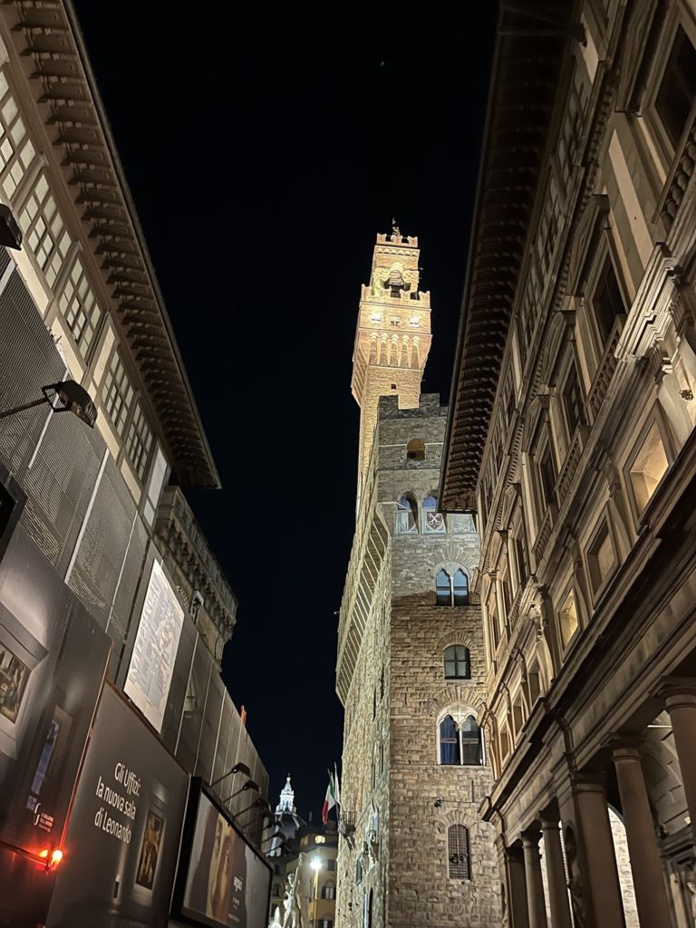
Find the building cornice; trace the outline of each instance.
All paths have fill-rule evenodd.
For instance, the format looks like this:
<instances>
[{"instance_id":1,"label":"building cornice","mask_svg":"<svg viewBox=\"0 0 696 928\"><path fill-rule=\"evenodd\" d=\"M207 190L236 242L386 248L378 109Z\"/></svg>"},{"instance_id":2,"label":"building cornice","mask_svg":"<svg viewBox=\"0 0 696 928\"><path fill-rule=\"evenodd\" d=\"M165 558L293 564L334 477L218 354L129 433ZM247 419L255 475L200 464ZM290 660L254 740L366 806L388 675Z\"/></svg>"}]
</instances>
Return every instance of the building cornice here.
<instances>
[{"instance_id":1,"label":"building cornice","mask_svg":"<svg viewBox=\"0 0 696 928\"><path fill-rule=\"evenodd\" d=\"M98 243L94 251L112 299L114 317L160 425L161 433L177 482L183 485L220 487L220 481L207 440L123 170L87 54L74 8L70 0L46 0L38 4L29 0L11 0L16 16L8 36L20 59L31 59L31 67L24 72L46 129L52 140L89 238Z\"/></svg>"},{"instance_id":2,"label":"building cornice","mask_svg":"<svg viewBox=\"0 0 696 928\"><path fill-rule=\"evenodd\" d=\"M523 259L562 62L563 47L574 32L571 24L574 4L569 0L554 5L555 24L548 21L548 5L536 0L526 0L509 8L502 2L492 72L480 169L450 401L450 413L443 457L441 503L444 510L475 509L475 491L510 322L516 288Z\"/></svg>"}]
</instances>

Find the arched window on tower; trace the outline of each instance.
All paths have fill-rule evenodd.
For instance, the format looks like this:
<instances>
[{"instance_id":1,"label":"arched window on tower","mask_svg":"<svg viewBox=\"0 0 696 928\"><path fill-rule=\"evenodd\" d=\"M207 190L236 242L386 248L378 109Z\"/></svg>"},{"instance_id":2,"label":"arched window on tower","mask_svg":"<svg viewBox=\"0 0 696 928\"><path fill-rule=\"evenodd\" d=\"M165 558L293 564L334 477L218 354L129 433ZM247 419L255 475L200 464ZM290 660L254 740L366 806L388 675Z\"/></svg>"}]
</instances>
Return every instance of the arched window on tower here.
<instances>
[{"instance_id":1,"label":"arched window on tower","mask_svg":"<svg viewBox=\"0 0 696 928\"><path fill-rule=\"evenodd\" d=\"M461 753L463 765L482 765L483 761L482 740L481 731L473 716L468 716L462 725L460 733L461 737Z\"/></svg>"},{"instance_id":2,"label":"arched window on tower","mask_svg":"<svg viewBox=\"0 0 696 928\"><path fill-rule=\"evenodd\" d=\"M462 722L458 722L455 718L456 713L444 715L439 726L439 737L440 765L447 765L480 766L484 764L483 744L481 730L472 714L467 715Z\"/></svg>"},{"instance_id":3,"label":"arched window on tower","mask_svg":"<svg viewBox=\"0 0 696 928\"><path fill-rule=\"evenodd\" d=\"M447 830L447 843L449 871L449 877L453 879L471 879L469 836L468 829L462 824L453 824Z\"/></svg>"},{"instance_id":4,"label":"arched window on tower","mask_svg":"<svg viewBox=\"0 0 696 928\"><path fill-rule=\"evenodd\" d=\"M444 655L444 660L445 678L449 680L464 679L471 679L470 654L469 649L462 645L454 645L445 648Z\"/></svg>"},{"instance_id":5,"label":"arched window on tower","mask_svg":"<svg viewBox=\"0 0 696 928\"><path fill-rule=\"evenodd\" d=\"M465 572L459 567L452 575L444 569L440 570L436 576L436 603L440 606L464 606L469 604L468 585L468 578Z\"/></svg>"},{"instance_id":6,"label":"arched window on tower","mask_svg":"<svg viewBox=\"0 0 696 928\"><path fill-rule=\"evenodd\" d=\"M397 500L397 509L396 530L397 534L409 534L418 532L417 507L415 499L409 494L405 494Z\"/></svg>"},{"instance_id":7,"label":"arched window on tower","mask_svg":"<svg viewBox=\"0 0 696 928\"><path fill-rule=\"evenodd\" d=\"M455 721L451 716L447 715L442 720L440 724L440 761L442 765L460 765L461 763L459 735Z\"/></svg>"}]
</instances>

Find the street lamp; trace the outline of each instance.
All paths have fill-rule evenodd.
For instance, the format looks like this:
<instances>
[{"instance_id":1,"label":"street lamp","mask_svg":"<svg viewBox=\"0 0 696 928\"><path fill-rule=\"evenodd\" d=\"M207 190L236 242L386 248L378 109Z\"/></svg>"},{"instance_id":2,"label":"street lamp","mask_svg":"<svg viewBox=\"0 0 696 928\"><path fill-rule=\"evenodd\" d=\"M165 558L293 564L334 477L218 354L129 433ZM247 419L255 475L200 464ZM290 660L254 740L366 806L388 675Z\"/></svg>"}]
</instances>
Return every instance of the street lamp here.
<instances>
[{"instance_id":1,"label":"street lamp","mask_svg":"<svg viewBox=\"0 0 696 928\"><path fill-rule=\"evenodd\" d=\"M263 815L272 814L270 806L266 800L259 796L248 806L234 816L236 822L239 824L241 817L251 810L263 808ZM244 832L246 827L256 819L252 818L245 828L240 829Z\"/></svg>"},{"instance_id":2,"label":"street lamp","mask_svg":"<svg viewBox=\"0 0 696 928\"><path fill-rule=\"evenodd\" d=\"M94 427L97 417L97 410L88 392L79 384L71 379L63 382L47 385L41 388L43 394L41 398L20 405L8 410L0 411L0 420L15 414L38 406L47 403L55 413L70 411L90 427ZM62 405L54 405L55 400Z\"/></svg>"},{"instance_id":3,"label":"street lamp","mask_svg":"<svg viewBox=\"0 0 696 928\"><path fill-rule=\"evenodd\" d=\"M249 767L244 762L237 762L229 770L216 780L210 784L210 788L212 789L224 780L227 776L235 774L240 772L249 777L251 772Z\"/></svg>"},{"instance_id":4,"label":"street lamp","mask_svg":"<svg viewBox=\"0 0 696 928\"><path fill-rule=\"evenodd\" d=\"M251 789L256 790L254 791L259 792L260 788L258 784L255 781L248 779L239 789L222 801L224 805L229 802L238 795L242 792Z\"/></svg>"}]
</instances>

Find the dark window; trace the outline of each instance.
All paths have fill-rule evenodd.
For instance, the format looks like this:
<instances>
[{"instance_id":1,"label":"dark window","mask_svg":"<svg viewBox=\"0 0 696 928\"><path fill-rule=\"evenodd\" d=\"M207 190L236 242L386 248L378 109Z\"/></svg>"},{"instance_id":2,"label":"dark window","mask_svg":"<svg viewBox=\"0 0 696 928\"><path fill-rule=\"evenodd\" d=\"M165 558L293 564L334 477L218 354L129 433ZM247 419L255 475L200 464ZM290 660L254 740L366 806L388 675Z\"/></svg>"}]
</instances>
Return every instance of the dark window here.
<instances>
[{"instance_id":1,"label":"dark window","mask_svg":"<svg viewBox=\"0 0 696 928\"><path fill-rule=\"evenodd\" d=\"M332 858L330 858L326 860L326 867L327 871L335 871L336 865L336 861Z\"/></svg>"},{"instance_id":2,"label":"dark window","mask_svg":"<svg viewBox=\"0 0 696 928\"><path fill-rule=\"evenodd\" d=\"M467 647L460 645L454 645L446 648L444 653L445 679L469 679L471 676L470 663L470 653Z\"/></svg>"},{"instance_id":3,"label":"dark window","mask_svg":"<svg viewBox=\"0 0 696 928\"><path fill-rule=\"evenodd\" d=\"M407 443L407 459L414 461L423 461L425 458L425 442L421 439L413 439Z\"/></svg>"},{"instance_id":4,"label":"dark window","mask_svg":"<svg viewBox=\"0 0 696 928\"><path fill-rule=\"evenodd\" d=\"M548 446L544 452L539 463L539 473L544 500L546 508L554 499L554 495L556 480L556 475L551 450Z\"/></svg>"},{"instance_id":5,"label":"dark window","mask_svg":"<svg viewBox=\"0 0 696 928\"><path fill-rule=\"evenodd\" d=\"M326 884L321 888L320 893L320 898L331 900L335 899L335 884Z\"/></svg>"},{"instance_id":6,"label":"dark window","mask_svg":"<svg viewBox=\"0 0 696 928\"><path fill-rule=\"evenodd\" d=\"M689 116L696 93L696 50L683 28L679 25L656 99L656 109L671 141L675 147L678 145Z\"/></svg>"},{"instance_id":7,"label":"dark window","mask_svg":"<svg viewBox=\"0 0 696 928\"><path fill-rule=\"evenodd\" d=\"M516 555L517 565L518 579L520 586L525 585L528 575L527 562L524 542L522 538L515 538L514 542Z\"/></svg>"},{"instance_id":8,"label":"dark window","mask_svg":"<svg viewBox=\"0 0 696 928\"><path fill-rule=\"evenodd\" d=\"M455 879L470 879L470 867L469 834L466 826L454 824L450 826L447 831L448 847L449 877Z\"/></svg>"},{"instance_id":9,"label":"dark window","mask_svg":"<svg viewBox=\"0 0 696 928\"><path fill-rule=\"evenodd\" d=\"M606 342L617 318L626 314L626 308L617 277L611 258L606 255L592 298L592 303L601 338Z\"/></svg>"},{"instance_id":10,"label":"dark window","mask_svg":"<svg viewBox=\"0 0 696 928\"><path fill-rule=\"evenodd\" d=\"M583 394L581 389L576 367L574 361L571 365L570 370L563 389L563 402L565 410L570 434L573 435L578 426L585 423Z\"/></svg>"}]
</instances>

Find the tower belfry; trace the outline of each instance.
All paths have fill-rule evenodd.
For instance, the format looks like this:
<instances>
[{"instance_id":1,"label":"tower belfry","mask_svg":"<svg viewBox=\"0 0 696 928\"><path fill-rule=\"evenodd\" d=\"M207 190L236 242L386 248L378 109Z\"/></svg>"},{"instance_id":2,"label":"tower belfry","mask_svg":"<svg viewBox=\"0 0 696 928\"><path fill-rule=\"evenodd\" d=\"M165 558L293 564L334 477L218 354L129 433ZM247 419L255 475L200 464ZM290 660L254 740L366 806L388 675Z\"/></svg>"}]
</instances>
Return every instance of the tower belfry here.
<instances>
[{"instance_id":1,"label":"tower belfry","mask_svg":"<svg viewBox=\"0 0 696 928\"><path fill-rule=\"evenodd\" d=\"M359 494L369 462L374 437L379 396L398 395L400 408L418 408L422 377L431 342L430 313L430 293L419 291L419 250L417 237L405 237L395 225L391 233L377 235L369 284L362 286L353 360L352 392L361 409L359 448Z\"/></svg>"}]
</instances>

